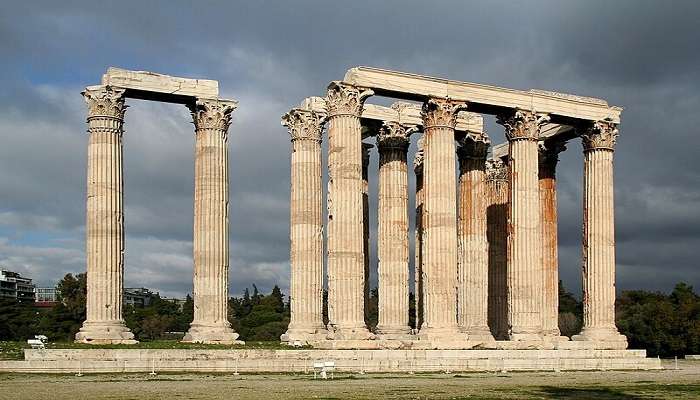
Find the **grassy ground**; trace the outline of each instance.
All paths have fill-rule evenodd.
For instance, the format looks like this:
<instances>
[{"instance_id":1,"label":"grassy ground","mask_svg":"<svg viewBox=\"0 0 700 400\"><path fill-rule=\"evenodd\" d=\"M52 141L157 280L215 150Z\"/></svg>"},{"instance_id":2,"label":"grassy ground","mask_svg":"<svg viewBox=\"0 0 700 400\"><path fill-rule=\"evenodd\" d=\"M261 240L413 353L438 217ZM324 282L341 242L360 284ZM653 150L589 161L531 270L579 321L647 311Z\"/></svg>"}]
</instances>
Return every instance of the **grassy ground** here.
<instances>
[{"instance_id":1,"label":"grassy ground","mask_svg":"<svg viewBox=\"0 0 700 400\"><path fill-rule=\"evenodd\" d=\"M95 345L67 342L47 343L46 348L63 349L69 348L84 349L93 349L97 348L108 349L215 349L293 349L292 347L282 344L278 341L270 342L246 342L245 346L237 345L209 345L203 344L183 343L173 340L160 340L156 341L146 341L131 345ZM19 360L23 359L23 349L31 347L25 342L14 342L0 341L0 360Z\"/></svg>"},{"instance_id":2,"label":"grassy ground","mask_svg":"<svg viewBox=\"0 0 700 400\"><path fill-rule=\"evenodd\" d=\"M599 399L700 399L700 362L681 361L676 371L672 362L664 366L668 369L662 371L534 373L500 373L391 375L387 374L365 375L338 375L332 380L314 380L312 375L255 375L209 374L160 374L156 376L145 374L113 374L76 376L70 375L50 375L0 374L0 399L34 399L41 398L61 400L98 399L212 399L227 398L245 400L254 399L405 399Z\"/></svg>"}]
</instances>

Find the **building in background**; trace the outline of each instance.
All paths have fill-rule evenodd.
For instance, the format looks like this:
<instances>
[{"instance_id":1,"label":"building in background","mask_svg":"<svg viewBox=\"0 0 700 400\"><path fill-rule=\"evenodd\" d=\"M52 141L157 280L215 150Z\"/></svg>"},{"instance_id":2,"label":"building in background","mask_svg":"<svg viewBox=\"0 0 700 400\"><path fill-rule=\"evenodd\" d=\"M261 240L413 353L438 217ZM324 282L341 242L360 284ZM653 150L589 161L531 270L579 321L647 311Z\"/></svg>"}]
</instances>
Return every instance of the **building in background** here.
<instances>
[{"instance_id":1,"label":"building in background","mask_svg":"<svg viewBox=\"0 0 700 400\"><path fill-rule=\"evenodd\" d=\"M35 306L42 308L48 308L52 307L58 303L58 293L56 287L37 287L36 290L36 295Z\"/></svg>"},{"instance_id":2,"label":"building in background","mask_svg":"<svg viewBox=\"0 0 700 400\"><path fill-rule=\"evenodd\" d=\"M159 294L153 293L150 289L144 288L124 288L123 295L124 300L124 304L133 306L138 307L146 307L151 305L152 301Z\"/></svg>"},{"instance_id":3,"label":"building in background","mask_svg":"<svg viewBox=\"0 0 700 400\"><path fill-rule=\"evenodd\" d=\"M0 270L0 298L10 298L15 299L20 302L26 302L35 303L35 286L32 282L32 279L23 277L18 273L6 270Z\"/></svg>"}]
</instances>

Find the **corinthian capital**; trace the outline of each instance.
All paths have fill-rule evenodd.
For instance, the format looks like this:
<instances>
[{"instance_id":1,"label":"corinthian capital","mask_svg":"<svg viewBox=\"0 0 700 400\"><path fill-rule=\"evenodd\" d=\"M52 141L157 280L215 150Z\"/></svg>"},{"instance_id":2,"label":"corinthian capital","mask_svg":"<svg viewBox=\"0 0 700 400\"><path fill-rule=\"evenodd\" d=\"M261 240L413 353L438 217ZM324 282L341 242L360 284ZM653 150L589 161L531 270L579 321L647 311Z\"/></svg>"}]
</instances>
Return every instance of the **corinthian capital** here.
<instances>
[{"instance_id":1,"label":"corinthian capital","mask_svg":"<svg viewBox=\"0 0 700 400\"><path fill-rule=\"evenodd\" d=\"M566 143L561 141L543 141L539 142L538 146L539 152L539 163L542 165L551 166L555 166L559 160L558 156L562 151L566 150Z\"/></svg>"},{"instance_id":2,"label":"corinthian capital","mask_svg":"<svg viewBox=\"0 0 700 400\"><path fill-rule=\"evenodd\" d=\"M427 129L433 127L446 127L454 129L456 125L456 116L459 111L463 111L467 109L467 104L464 102L457 102L447 98L431 98L423 103L421 114L423 120L424 128Z\"/></svg>"},{"instance_id":3,"label":"corinthian capital","mask_svg":"<svg viewBox=\"0 0 700 400\"><path fill-rule=\"evenodd\" d=\"M334 81L329 84L326 99L326 104L329 116L330 117L338 115L349 115L360 116L362 112L364 101L374 93L373 91L364 89L338 81Z\"/></svg>"},{"instance_id":4,"label":"corinthian capital","mask_svg":"<svg viewBox=\"0 0 700 400\"><path fill-rule=\"evenodd\" d=\"M505 127L505 135L509 141L523 139L538 140L541 126L550 120L548 114L540 114L530 111L516 109L507 113L501 114L497 116L497 122Z\"/></svg>"},{"instance_id":5,"label":"corinthian capital","mask_svg":"<svg viewBox=\"0 0 700 400\"><path fill-rule=\"evenodd\" d=\"M500 159L496 158L486 160L486 180L493 180L508 181L508 166Z\"/></svg>"},{"instance_id":6,"label":"corinthian capital","mask_svg":"<svg viewBox=\"0 0 700 400\"><path fill-rule=\"evenodd\" d=\"M126 90L108 86L88 87L82 94L88 106L88 119L95 117L108 117L123 120L126 109L124 94Z\"/></svg>"},{"instance_id":7,"label":"corinthian capital","mask_svg":"<svg viewBox=\"0 0 700 400\"><path fill-rule=\"evenodd\" d=\"M409 136L416 131L417 127L413 125L409 126L404 125L397 122L389 121L384 121L377 134L377 145L380 150L387 149L398 149L406 151L409 145Z\"/></svg>"},{"instance_id":8,"label":"corinthian capital","mask_svg":"<svg viewBox=\"0 0 700 400\"><path fill-rule=\"evenodd\" d=\"M490 142L489 138L485 134L477 136L473 135L468 135L460 140L457 150L457 155L460 160L475 159L485 160L486 158Z\"/></svg>"},{"instance_id":9,"label":"corinthian capital","mask_svg":"<svg viewBox=\"0 0 700 400\"><path fill-rule=\"evenodd\" d=\"M417 149L414 158L414 170L416 174L421 174L423 167L424 156L423 135L417 140Z\"/></svg>"},{"instance_id":10,"label":"corinthian capital","mask_svg":"<svg viewBox=\"0 0 700 400\"><path fill-rule=\"evenodd\" d=\"M311 140L321 142L322 138L323 123L325 122L325 115L316 112L298 109L293 109L282 116L281 124L288 128L292 141L299 140Z\"/></svg>"},{"instance_id":11,"label":"corinthian capital","mask_svg":"<svg viewBox=\"0 0 700 400\"><path fill-rule=\"evenodd\" d=\"M205 129L211 129L226 132L231 122L231 114L237 107L237 103L228 101L212 100L206 100L198 99L194 105L189 106L196 130Z\"/></svg>"},{"instance_id":12,"label":"corinthian capital","mask_svg":"<svg viewBox=\"0 0 700 400\"><path fill-rule=\"evenodd\" d=\"M581 134L584 151L587 151L597 149L605 149L613 152L619 132L617 125L615 123L605 120L601 121L596 121L589 126L584 128Z\"/></svg>"}]
</instances>

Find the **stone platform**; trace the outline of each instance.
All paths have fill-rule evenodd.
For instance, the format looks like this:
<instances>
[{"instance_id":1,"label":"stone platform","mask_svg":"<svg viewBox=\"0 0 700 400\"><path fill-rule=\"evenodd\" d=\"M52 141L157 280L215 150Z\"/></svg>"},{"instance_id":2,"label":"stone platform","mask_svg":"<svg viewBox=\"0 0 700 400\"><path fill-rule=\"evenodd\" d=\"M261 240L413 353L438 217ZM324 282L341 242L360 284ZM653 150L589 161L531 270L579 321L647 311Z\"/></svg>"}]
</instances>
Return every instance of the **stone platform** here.
<instances>
[{"instance_id":1,"label":"stone platform","mask_svg":"<svg viewBox=\"0 0 700 400\"><path fill-rule=\"evenodd\" d=\"M199 372L256 373L313 373L313 363L321 361L333 361L337 372L356 373L391 373L509 371L625 370L638 370L661 369L659 358L646 358L646 350L407 350L236 350L122 349L58 349L36 350L25 350L25 361L0 361L0 372L47 373Z\"/></svg>"}]
</instances>

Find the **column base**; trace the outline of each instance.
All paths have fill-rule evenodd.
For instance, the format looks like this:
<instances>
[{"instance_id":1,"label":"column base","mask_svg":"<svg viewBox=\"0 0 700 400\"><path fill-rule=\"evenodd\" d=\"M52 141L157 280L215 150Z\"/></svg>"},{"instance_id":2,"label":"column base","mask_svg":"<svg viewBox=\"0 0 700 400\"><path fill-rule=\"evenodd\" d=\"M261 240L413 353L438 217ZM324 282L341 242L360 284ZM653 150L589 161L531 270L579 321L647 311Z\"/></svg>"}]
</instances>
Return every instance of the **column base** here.
<instances>
[{"instance_id":1,"label":"column base","mask_svg":"<svg viewBox=\"0 0 700 400\"><path fill-rule=\"evenodd\" d=\"M181 341L184 343L220 344L233 344L242 345L246 343L237 339L239 336L228 324L224 325L219 324L215 325L195 324L191 324L190 328Z\"/></svg>"},{"instance_id":2,"label":"column base","mask_svg":"<svg viewBox=\"0 0 700 400\"><path fill-rule=\"evenodd\" d=\"M616 328L584 328L580 334L572 336L572 341L585 341L596 342L597 348L614 349L626 349L628 345L627 338L618 332Z\"/></svg>"},{"instance_id":3,"label":"column base","mask_svg":"<svg viewBox=\"0 0 700 400\"><path fill-rule=\"evenodd\" d=\"M327 340L328 332L323 324L316 327L290 327L285 333L280 336L280 341L292 345L296 345L300 344L303 345L322 340Z\"/></svg>"},{"instance_id":4,"label":"column base","mask_svg":"<svg viewBox=\"0 0 700 400\"><path fill-rule=\"evenodd\" d=\"M553 343L567 342L571 340L566 336L562 336L558 328L553 330L551 330L543 331L542 335L544 340Z\"/></svg>"},{"instance_id":5,"label":"column base","mask_svg":"<svg viewBox=\"0 0 700 400\"><path fill-rule=\"evenodd\" d=\"M434 342L445 341L451 342L458 341L464 341L463 335L456 326L455 327L441 328L429 327L421 328L417 336L420 340L429 341L436 341Z\"/></svg>"},{"instance_id":6,"label":"column base","mask_svg":"<svg viewBox=\"0 0 700 400\"><path fill-rule=\"evenodd\" d=\"M475 326L473 327L460 327L460 331L467 336L466 340L471 341L478 341L489 342L495 340L490 330L487 326Z\"/></svg>"},{"instance_id":7,"label":"column base","mask_svg":"<svg viewBox=\"0 0 700 400\"><path fill-rule=\"evenodd\" d=\"M139 342L134 339L134 335L124 323L123 321L97 322L93 322L85 321L80 330L75 336L75 343L98 344L135 344Z\"/></svg>"},{"instance_id":8,"label":"column base","mask_svg":"<svg viewBox=\"0 0 700 400\"><path fill-rule=\"evenodd\" d=\"M349 327L329 325L327 339L332 340L373 340L377 337L369 331L365 326L349 326Z\"/></svg>"},{"instance_id":9,"label":"column base","mask_svg":"<svg viewBox=\"0 0 700 400\"><path fill-rule=\"evenodd\" d=\"M508 340L513 341L543 341L542 331L536 328L511 328L511 329L508 335Z\"/></svg>"},{"instance_id":10,"label":"column base","mask_svg":"<svg viewBox=\"0 0 700 400\"><path fill-rule=\"evenodd\" d=\"M378 326L375 330L375 334L377 335L377 339L382 340L413 340L417 337L411 334L411 328L408 326Z\"/></svg>"}]
</instances>

